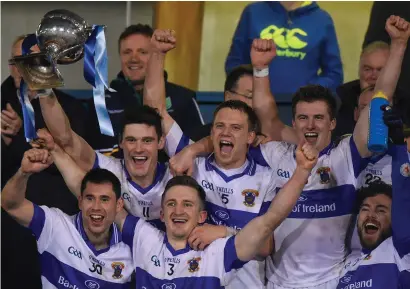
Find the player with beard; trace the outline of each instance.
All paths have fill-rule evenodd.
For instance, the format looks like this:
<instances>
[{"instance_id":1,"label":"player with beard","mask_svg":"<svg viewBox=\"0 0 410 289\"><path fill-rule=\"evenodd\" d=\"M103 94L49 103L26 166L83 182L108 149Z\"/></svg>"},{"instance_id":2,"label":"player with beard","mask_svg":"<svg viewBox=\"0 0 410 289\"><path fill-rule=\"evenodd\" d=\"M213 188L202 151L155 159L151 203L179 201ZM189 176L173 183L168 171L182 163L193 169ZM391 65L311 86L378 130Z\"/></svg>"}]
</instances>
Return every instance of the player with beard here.
<instances>
[{"instance_id":1,"label":"player with beard","mask_svg":"<svg viewBox=\"0 0 410 289\"><path fill-rule=\"evenodd\" d=\"M405 145L390 146L390 153L392 157L392 187L382 182L375 182L359 191L360 205L357 228L363 250L360 256L353 254L348 257L342 272L337 289L358 288L410 288L410 227L408 223L410 219L410 172L410 165Z\"/></svg>"},{"instance_id":2,"label":"player with beard","mask_svg":"<svg viewBox=\"0 0 410 289\"><path fill-rule=\"evenodd\" d=\"M292 99L293 129L280 124L274 99L270 93L267 67L275 55L272 40L254 40L251 55L252 63L255 69L254 76L260 85L264 84L265 88L258 94L254 83L254 107L260 118L262 126L262 132L274 139L292 136L288 141L306 140L320 152L318 162L297 204L288 217L275 232L275 252L267 261L268 288L318 288L322 289L335 288L338 283L338 275L347 252L345 241L353 207L356 198L357 178L368 162L367 158L372 154L367 150L368 120L368 106L363 110L353 135L334 143L331 142L331 133L335 126L336 103L329 89L318 86L301 87ZM393 16L386 21L386 28L392 39L391 51L388 62L377 81L375 90L382 92L390 101L395 89L400 72L403 56L408 38L409 31L407 21L398 17ZM263 144L251 152L260 164L270 166L278 177L279 188L292 174L295 168L294 151L296 146L289 143L272 141ZM204 140L187 148L176 158L169 163L180 173L186 171L192 166L192 159L198 154L211 151Z\"/></svg>"}]
</instances>

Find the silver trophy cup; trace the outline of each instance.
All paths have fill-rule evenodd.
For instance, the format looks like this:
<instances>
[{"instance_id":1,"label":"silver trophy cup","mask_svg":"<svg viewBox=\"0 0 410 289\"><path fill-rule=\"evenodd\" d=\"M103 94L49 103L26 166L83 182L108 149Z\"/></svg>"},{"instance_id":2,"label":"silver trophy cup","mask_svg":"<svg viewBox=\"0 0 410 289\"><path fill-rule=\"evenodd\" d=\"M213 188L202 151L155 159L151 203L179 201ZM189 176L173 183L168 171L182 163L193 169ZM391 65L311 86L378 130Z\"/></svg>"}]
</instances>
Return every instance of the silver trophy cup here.
<instances>
[{"instance_id":1,"label":"silver trophy cup","mask_svg":"<svg viewBox=\"0 0 410 289\"><path fill-rule=\"evenodd\" d=\"M57 68L57 64L67 65L78 61L84 57L84 45L92 31L92 27L87 24L86 21L76 14L67 10L53 10L44 15L36 31L37 42L40 52L27 55L12 57L11 62L16 66L25 82L31 90L36 90L45 89L63 86L64 84L62 76Z\"/></svg>"}]
</instances>

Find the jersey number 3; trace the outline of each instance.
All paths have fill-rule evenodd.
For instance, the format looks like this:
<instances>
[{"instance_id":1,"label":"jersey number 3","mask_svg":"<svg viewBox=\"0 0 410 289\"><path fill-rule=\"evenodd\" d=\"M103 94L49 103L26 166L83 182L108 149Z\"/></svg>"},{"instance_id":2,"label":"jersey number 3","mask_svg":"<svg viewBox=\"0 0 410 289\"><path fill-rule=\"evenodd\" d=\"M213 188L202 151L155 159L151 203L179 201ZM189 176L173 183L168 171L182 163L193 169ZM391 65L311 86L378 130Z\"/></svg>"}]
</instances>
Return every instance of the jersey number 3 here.
<instances>
[{"instance_id":1,"label":"jersey number 3","mask_svg":"<svg viewBox=\"0 0 410 289\"><path fill-rule=\"evenodd\" d=\"M168 263L169 267L170 267L168 272L166 273L170 276L173 275L174 271L173 269L175 265L176 264Z\"/></svg>"}]
</instances>

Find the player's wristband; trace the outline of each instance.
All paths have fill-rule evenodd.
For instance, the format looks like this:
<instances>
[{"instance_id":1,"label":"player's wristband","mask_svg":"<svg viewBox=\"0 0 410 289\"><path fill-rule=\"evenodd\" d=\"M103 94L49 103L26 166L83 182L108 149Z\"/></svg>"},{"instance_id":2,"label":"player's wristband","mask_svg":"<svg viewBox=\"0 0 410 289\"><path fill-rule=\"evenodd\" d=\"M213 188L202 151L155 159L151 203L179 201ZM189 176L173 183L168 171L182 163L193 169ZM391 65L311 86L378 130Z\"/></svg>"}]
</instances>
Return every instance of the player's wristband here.
<instances>
[{"instance_id":1,"label":"player's wristband","mask_svg":"<svg viewBox=\"0 0 410 289\"><path fill-rule=\"evenodd\" d=\"M53 92L53 90L51 89L41 89L43 90L38 90L36 95L35 98L49 97Z\"/></svg>"},{"instance_id":2,"label":"player's wristband","mask_svg":"<svg viewBox=\"0 0 410 289\"><path fill-rule=\"evenodd\" d=\"M268 76L269 74L269 68L257 69L259 68L253 68L253 74L254 76L259 78Z\"/></svg>"},{"instance_id":3,"label":"player's wristband","mask_svg":"<svg viewBox=\"0 0 410 289\"><path fill-rule=\"evenodd\" d=\"M234 236L239 232L235 229L230 227L226 227L227 231L227 233L226 237Z\"/></svg>"}]
</instances>

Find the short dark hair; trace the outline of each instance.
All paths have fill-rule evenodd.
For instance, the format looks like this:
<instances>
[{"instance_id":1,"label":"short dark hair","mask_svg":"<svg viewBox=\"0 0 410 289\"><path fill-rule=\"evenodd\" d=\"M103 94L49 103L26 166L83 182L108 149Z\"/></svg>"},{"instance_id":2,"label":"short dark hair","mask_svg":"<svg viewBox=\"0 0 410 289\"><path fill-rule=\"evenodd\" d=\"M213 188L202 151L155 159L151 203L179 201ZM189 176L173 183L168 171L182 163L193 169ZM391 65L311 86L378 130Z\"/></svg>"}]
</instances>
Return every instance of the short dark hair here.
<instances>
[{"instance_id":1,"label":"short dark hair","mask_svg":"<svg viewBox=\"0 0 410 289\"><path fill-rule=\"evenodd\" d=\"M236 89L239 79L243 76L248 75L252 77L253 75L253 69L251 65L241 65L234 68L229 72L225 81L224 87L224 91L231 91Z\"/></svg>"},{"instance_id":2,"label":"short dark hair","mask_svg":"<svg viewBox=\"0 0 410 289\"><path fill-rule=\"evenodd\" d=\"M100 168L94 168L89 171L84 177L81 183L81 195L82 195L88 183L101 184L109 183L111 184L117 200L121 197L121 184L119 180L113 173L108 170Z\"/></svg>"},{"instance_id":3,"label":"short dark hair","mask_svg":"<svg viewBox=\"0 0 410 289\"><path fill-rule=\"evenodd\" d=\"M246 114L248 118L249 131L255 131L257 134L260 130L260 123L258 118L256 114L253 109L244 102L237 100L227 100L229 101L225 101L218 105L214 112L213 117L213 123L218 112L223 109L225 108L229 108L233 110L237 110Z\"/></svg>"},{"instance_id":4,"label":"short dark hair","mask_svg":"<svg viewBox=\"0 0 410 289\"><path fill-rule=\"evenodd\" d=\"M206 198L206 194L203 188L198 183L195 179L189 176L184 175L182 176L176 176L171 179L168 181L164 190L164 193L162 194L161 203L162 205L165 198L165 196L168 190L175 186L184 186L192 188L196 190L198 194L200 201L200 206L201 210L205 209Z\"/></svg>"},{"instance_id":5,"label":"short dark hair","mask_svg":"<svg viewBox=\"0 0 410 289\"><path fill-rule=\"evenodd\" d=\"M379 195L385 195L392 199L392 186L382 181L374 181L367 186L369 187L363 187L357 191L356 213L358 213L365 199Z\"/></svg>"},{"instance_id":6,"label":"short dark hair","mask_svg":"<svg viewBox=\"0 0 410 289\"><path fill-rule=\"evenodd\" d=\"M125 29L121 34L118 40L118 51L120 51L121 43L121 41L132 35L136 34L139 35L143 35L149 38L151 38L154 32L152 27L151 26L138 23L139 24L134 24L127 27Z\"/></svg>"},{"instance_id":7,"label":"short dark hair","mask_svg":"<svg viewBox=\"0 0 410 289\"><path fill-rule=\"evenodd\" d=\"M133 124L143 124L154 127L156 131L159 140L163 134L162 127L162 118L159 113L157 109L151 107L146 105L141 106L137 106L130 108L129 107L125 109L124 114L121 131L119 138L121 142L123 136L126 125Z\"/></svg>"},{"instance_id":8,"label":"short dark hair","mask_svg":"<svg viewBox=\"0 0 410 289\"><path fill-rule=\"evenodd\" d=\"M301 87L294 95L292 99L292 115L294 120L296 112L296 105L300 102L306 102L311 103L317 101L323 101L327 104L330 117L330 119L336 118L336 111L337 107L336 100L331 91L331 90L320 85L309 85Z\"/></svg>"}]
</instances>

